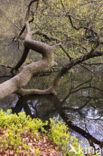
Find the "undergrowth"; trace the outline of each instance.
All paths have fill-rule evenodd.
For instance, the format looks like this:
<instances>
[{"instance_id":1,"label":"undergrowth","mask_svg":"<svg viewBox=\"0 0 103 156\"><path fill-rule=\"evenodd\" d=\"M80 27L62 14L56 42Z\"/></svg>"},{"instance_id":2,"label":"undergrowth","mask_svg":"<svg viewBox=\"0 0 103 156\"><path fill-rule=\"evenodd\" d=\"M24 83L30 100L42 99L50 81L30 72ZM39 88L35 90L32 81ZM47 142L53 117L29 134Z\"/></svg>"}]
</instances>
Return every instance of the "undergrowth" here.
<instances>
[{"instance_id":1,"label":"undergrowth","mask_svg":"<svg viewBox=\"0 0 103 156\"><path fill-rule=\"evenodd\" d=\"M40 138L40 136L38 134L40 129L46 135L56 144L58 149L61 151L63 156L67 155L70 156L83 156L86 155L82 152L79 151L83 151L83 147L82 144L84 144L84 143L78 140L75 136L71 136L71 134L67 127L64 123L51 119L50 120L50 127L51 127L49 131L44 130L44 126L48 125L48 122L43 122L39 119L37 118L33 119L29 116L25 116L27 115L23 112L21 112L17 114L10 114L11 110L9 110L6 112L5 113L2 109L0 112L0 147L1 151L0 152L4 151L8 149L8 147L12 149L18 154L24 152L28 155L31 151L35 153L35 155L40 155L40 151L36 149L34 150L33 151L29 145L28 146L26 139L27 141L28 136L34 136L38 141Z\"/></svg>"}]
</instances>

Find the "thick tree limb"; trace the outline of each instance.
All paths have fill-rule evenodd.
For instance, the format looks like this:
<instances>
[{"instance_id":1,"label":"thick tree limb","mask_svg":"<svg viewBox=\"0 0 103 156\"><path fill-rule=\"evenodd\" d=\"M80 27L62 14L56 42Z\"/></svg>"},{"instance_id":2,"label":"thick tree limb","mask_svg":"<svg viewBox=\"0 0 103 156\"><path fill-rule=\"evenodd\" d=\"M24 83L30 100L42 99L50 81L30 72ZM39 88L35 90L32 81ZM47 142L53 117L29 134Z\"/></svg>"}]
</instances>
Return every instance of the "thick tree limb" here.
<instances>
[{"instance_id":1,"label":"thick tree limb","mask_svg":"<svg viewBox=\"0 0 103 156\"><path fill-rule=\"evenodd\" d=\"M48 68L54 64L53 49L54 48L44 43L37 41L31 39L31 34L29 26L29 23L26 24L27 30L27 34L25 38L24 44L25 48L34 50L37 52L41 53L43 57L41 61L35 62L32 63L24 67L20 73L16 76L0 85L0 98L4 98L6 96L11 95L9 94L16 92L14 91L18 91L18 93L22 95L33 94L56 94L55 90L56 90L60 83L61 77L69 71L72 67L89 59L94 57L101 56L103 55L103 52L95 51L93 50L95 49L91 49L91 51L78 58L74 59L73 59L67 64L63 67L56 77L54 81L53 86L47 89L42 91L40 90L34 90L36 89L31 90L27 90L21 89L22 87L26 85L32 76L33 74L37 74L39 72L44 71Z\"/></svg>"},{"instance_id":2,"label":"thick tree limb","mask_svg":"<svg viewBox=\"0 0 103 156\"><path fill-rule=\"evenodd\" d=\"M24 46L24 51L21 57L21 58L14 68L11 70L11 72L12 74L15 69L17 71L25 61L27 57L29 52L29 48L25 47L25 43ZM41 35L47 39L57 41L55 42L60 42L60 40L54 37L50 36L49 36L46 34L38 30L31 32L32 35L36 34Z\"/></svg>"},{"instance_id":3,"label":"thick tree limb","mask_svg":"<svg viewBox=\"0 0 103 156\"><path fill-rule=\"evenodd\" d=\"M32 32L32 34L36 34L41 35L50 41L53 40L51 41L56 41L57 45L59 45L59 46L63 51L69 59L70 60L73 58L68 54L70 53L67 53L63 45L62 46L62 41L59 39L55 37L48 35L45 33L39 30Z\"/></svg>"},{"instance_id":4,"label":"thick tree limb","mask_svg":"<svg viewBox=\"0 0 103 156\"><path fill-rule=\"evenodd\" d=\"M19 90L23 87L28 83L32 76L33 75L46 70L52 66L54 65L54 60L53 49L54 49L53 47L46 44L38 41L32 40L31 31L30 32L29 22L26 23L27 32L24 43L25 49L27 48L29 52L30 49L34 50L42 55L42 60L38 61L39 62L34 62L24 67L23 68L20 73L15 76L9 80L4 82L5 83L0 84L0 99L1 99Z\"/></svg>"},{"instance_id":5,"label":"thick tree limb","mask_svg":"<svg viewBox=\"0 0 103 156\"><path fill-rule=\"evenodd\" d=\"M23 88L18 91L17 93L22 96L29 95L35 95L33 94L37 95L35 94L40 95L47 95L51 94L56 95L57 94L53 87L50 87L50 88L42 90L38 89L23 89Z\"/></svg>"},{"instance_id":6,"label":"thick tree limb","mask_svg":"<svg viewBox=\"0 0 103 156\"><path fill-rule=\"evenodd\" d=\"M26 90L22 89L30 80L33 75L46 71L46 70L55 64L54 59L54 54L53 52L54 46L50 46L47 44L38 41L32 40L32 33L30 30L29 23L30 21L26 23L23 30L24 32L25 28L27 29L27 33L24 42L24 52L21 58L21 59L15 67L16 70L23 64L28 54L30 49L34 50L36 52L40 53L42 56L42 60L38 61L39 62L34 62L24 67L23 68L20 73L15 76L9 80L1 84L0 85L0 99L11 94L15 92L17 92L22 95L33 94L56 94L55 90L56 90L60 83L60 81L63 75L67 73L68 71L69 70L76 65L82 63L82 62L94 57L101 56L103 55L103 52L97 51L96 50L100 43L99 44L99 39L97 34L94 32L93 32L97 37L97 42L90 52L88 52L79 58L73 59L67 53L63 47L61 47L62 49L69 58L70 62L65 65L57 75L55 79L54 78L53 86L47 89L42 91L43 90L32 89L34 90ZM40 31L36 31L35 34L43 35L46 38L50 40L56 41L56 43L60 43L60 40L51 36L49 36L44 33ZM77 30L81 29L82 27L76 29L74 25L70 15L67 14L68 17L73 28ZM93 31L88 28L83 27L84 29L88 30ZM32 2L34 2L37 0L32 0L30 5L31 7Z\"/></svg>"},{"instance_id":7,"label":"thick tree limb","mask_svg":"<svg viewBox=\"0 0 103 156\"><path fill-rule=\"evenodd\" d=\"M55 45L58 45L63 51L69 59L71 62L72 57L68 54L70 53L67 53L67 52L61 42L62 42L62 41L55 37L48 35L45 33L39 30L35 30L37 31L32 31L31 33L32 35L36 34L41 35L50 41L54 41L58 44ZM25 47L24 46L24 51L21 57L21 58L14 68L12 68L11 72L12 74L15 69L17 71L25 61L28 55L29 49Z\"/></svg>"},{"instance_id":8,"label":"thick tree limb","mask_svg":"<svg viewBox=\"0 0 103 156\"><path fill-rule=\"evenodd\" d=\"M82 63L82 62L94 57L102 56L103 54L103 52L95 51L97 52L92 53L88 53L78 58L70 60L72 61L70 62L64 66L61 70L57 75L55 79L54 78L53 86L52 86L49 88L44 90L32 89L22 89L18 91L18 94L23 95L21 96L28 95L39 94L43 95L48 94L52 94L56 95L57 93L56 94L56 89L59 87L60 81L63 75L65 75L68 71L69 70L73 67L77 65L78 64Z\"/></svg>"}]
</instances>

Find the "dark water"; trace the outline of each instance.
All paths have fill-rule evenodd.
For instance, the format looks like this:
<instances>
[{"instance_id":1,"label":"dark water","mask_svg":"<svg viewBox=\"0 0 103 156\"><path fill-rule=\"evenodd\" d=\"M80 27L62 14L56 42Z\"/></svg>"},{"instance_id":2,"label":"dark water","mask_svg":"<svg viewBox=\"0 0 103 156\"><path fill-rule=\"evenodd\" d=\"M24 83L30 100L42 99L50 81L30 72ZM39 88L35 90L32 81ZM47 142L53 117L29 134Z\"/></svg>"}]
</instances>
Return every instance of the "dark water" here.
<instances>
[{"instance_id":1,"label":"dark water","mask_svg":"<svg viewBox=\"0 0 103 156\"><path fill-rule=\"evenodd\" d=\"M89 72L80 69L79 72L78 72L74 70L64 77L62 79L61 85L58 90L58 96L33 96L19 97L15 95L11 95L8 97L0 101L0 108L5 110L5 111L11 107L12 111L17 113L21 111L25 111L28 116L28 114L34 117L38 117L42 119L44 121L49 119L50 118L55 118L61 121L64 121L68 126L69 127L72 134L77 136L80 140L88 140L87 145L88 146L93 146L100 147L102 146L103 136L103 74L102 70ZM51 85L55 74L50 75L52 76L37 77L32 79L30 83L28 84L27 88L38 88L42 89L46 88Z\"/></svg>"}]
</instances>

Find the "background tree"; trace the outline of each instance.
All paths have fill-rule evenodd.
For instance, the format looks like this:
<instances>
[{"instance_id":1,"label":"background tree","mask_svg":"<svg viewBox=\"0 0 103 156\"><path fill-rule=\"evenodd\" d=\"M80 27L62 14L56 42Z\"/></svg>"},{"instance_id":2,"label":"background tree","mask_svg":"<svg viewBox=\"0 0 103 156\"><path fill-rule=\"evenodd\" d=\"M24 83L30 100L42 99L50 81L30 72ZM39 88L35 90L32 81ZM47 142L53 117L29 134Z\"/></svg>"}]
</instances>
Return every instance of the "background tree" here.
<instances>
[{"instance_id":1,"label":"background tree","mask_svg":"<svg viewBox=\"0 0 103 156\"><path fill-rule=\"evenodd\" d=\"M1 2L1 7L2 19L1 17L2 28L5 28L5 30L2 29L1 34L7 38L7 34L13 39L19 48L18 52L19 51L25 51L21 54L20 52L21 58L19 58L19 62L16 57L17 62L14 66L15 61L11 64L12 72L17 71L25 61L31 62L31 58L29 61L25 58L28 56L29 49L36 50L34 51L38 52L38 48L36 47L34 48L30 46L35 45L33 40L33 45L28 45L29 42L31 44L30 40L26 40L28 35L30 32L28 25L29 24L25 25L26 21L31 22L31 30L35 30L31 33L35 36L33 39L39 41L35 43L38 43L39 48L42 44L41 50L38 53L42 53L43 57L42 61L46 60L46 67L42 69L39 63L40 61L32 63L20 69L20 73L15 76L11 79L1 84L0 85L0 98L4 98L12 93L17 92L22 95L29 94L35 94L33 93L42 94L56 94L56 90L60 83L61 78L65 74L73 67L78 64L80 64L84 61L88 60L88 59L103 55L103 35L102 37L103 29L102 27L103 23L103 1L101 0L97 1L97 0L86 1L82 0L75 0L71 1L63 0L57 0L53 1L49 0L47 1L33 0L29 2L21 0L21 3L17 1L13 2L10 0L6 2ZM26 90L21 87L25 86L33 75L46 70L54 65L54 57L58 65L61 69L55 78L52 86L44 91L32 89L33 90ZM48 46L50 48L46 51L43 51L44 45ZM39 56L33 54L32 50L32 61L35 57L42 58ZM26 27L27 25L27 33L26 38L24 32ZM52 60L51 57L51 47L56 49L52 51ZM11 9L7 13L7 9L10 4ZM14 38L15 31L19 33ZM12 9L15 5L16 4L15 11ZM48 51L49 56L45 55L47 51ZM35 67L39 68L39 72L37 69L34 70ZM5 46L2 46L1 56L2 55L3 47ZM14 19L12 18L12 14L14 15ZM23 41L24 43L24 50L23 49ZM5 60L0 63L5 63ZM23 71L26 74L22 75ZM9 59L11 60L11 54ZM8 60L8 63L12 61ZM8 21L9 25L6 24ZM11 29L11 34L9 33ZM32 69L32 64L34 66ZM46 59L49 58L49 61Z\"/></svg>"}]
</instances>

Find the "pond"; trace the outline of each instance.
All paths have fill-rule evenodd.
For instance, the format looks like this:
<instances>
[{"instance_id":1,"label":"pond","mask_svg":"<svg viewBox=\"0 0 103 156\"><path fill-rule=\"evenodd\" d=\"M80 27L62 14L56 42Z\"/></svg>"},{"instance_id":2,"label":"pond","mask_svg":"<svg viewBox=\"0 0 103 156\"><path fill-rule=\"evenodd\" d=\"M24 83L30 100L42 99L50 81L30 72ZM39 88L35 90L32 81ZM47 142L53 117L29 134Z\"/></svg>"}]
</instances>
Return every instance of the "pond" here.
<instances>
[{"instance_id":1,"label":"pond","mask_svg":"<svg viewBox=\"0 0 103 156\"><path fill-rule=\"evenodd\" d=\"M32 119L33 118L37 117L42 119L43 121L48 120L51 118L57 119L66 123L70 129L71 133L76 136L81 140L83 141L87 140L87 141L86 145L89 146L102 147L103 137L103 74L102 70L97 71L93 70L91 71L83 70L82 68L78 68L80 69L76 72L75 69L62 78L61 86L59 87L58 92L58 96L48 95L43 96L39 96L35 95L31 96L20 97L14 94L9 96L2 100L0 100L0 109L6 110L11 108L13 113L17 113L23 111L25 111L27 115L31 115ZM43 89L48 87L52 84L53 80L54 77L56 73L52 73L54 74L48 76L48 75L44 76L34 77L26 87L27 88L36 88ZM3 81L3 79L0 80Z\"/></svg>"}]
</instances>

